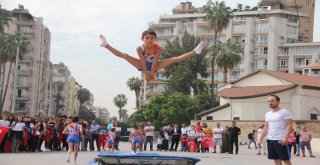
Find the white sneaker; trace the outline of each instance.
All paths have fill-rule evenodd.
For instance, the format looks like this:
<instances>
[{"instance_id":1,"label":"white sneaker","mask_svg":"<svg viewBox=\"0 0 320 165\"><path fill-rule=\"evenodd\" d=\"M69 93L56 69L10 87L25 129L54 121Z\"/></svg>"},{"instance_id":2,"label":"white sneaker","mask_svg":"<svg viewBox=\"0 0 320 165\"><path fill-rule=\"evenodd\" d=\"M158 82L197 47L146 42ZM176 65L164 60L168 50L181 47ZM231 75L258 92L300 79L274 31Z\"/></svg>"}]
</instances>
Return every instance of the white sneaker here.
<instances>
[{"instance_id":1,"label":"white sneaker","mask_svg":"<svg viewBox=\"0 0 320 165\"><path fill-rule=\"evenodd\" d=\"M194 50L196 54L200 54L201 53L203 48L204 48L205 44L204 40L203 42L202 40L195 49L194 47Z\"/></svg>"},{"instance_id":2,"label":"white sneaker","mask_svg":"<svg viewBox=\"0 0 320 165\"><path fill-rule=\"evenodd\" d=\"M136 152L132 151L131 150L131 154L136 154Z\"/></svg>"},{"instance_id":3,"label":"white sneaker","mask_svg":"<svg viewBox=\"0 0 320 165\"><path fill-rule=\"evenodd\" d=\"M105 38L101 33L100 35L100 39L101 43L100 46L103 47L107 46L108 44L108 43Z\"/></svg>"},{"instance_id":4,"label":"white sneaker","mask_svg":"<svg viewBox=\"0 0 320 165\"><path fill-rule=\"evenodd\" d=\"M67 160L67 163L70 163L70 155L68 155L67 158L66 162Z\"/></svg>"}]
</instances>

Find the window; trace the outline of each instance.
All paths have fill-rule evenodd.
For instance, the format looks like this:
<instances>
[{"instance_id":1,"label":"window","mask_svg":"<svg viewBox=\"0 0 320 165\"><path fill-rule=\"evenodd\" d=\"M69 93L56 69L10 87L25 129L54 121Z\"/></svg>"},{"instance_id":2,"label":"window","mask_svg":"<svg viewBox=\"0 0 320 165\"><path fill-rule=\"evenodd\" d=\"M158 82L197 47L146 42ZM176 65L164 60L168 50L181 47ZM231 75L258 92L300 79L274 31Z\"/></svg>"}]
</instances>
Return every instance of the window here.
<instances>
[{"instance_id":1,"label":"window","mask_svg":"<svg viewBox=\"0 0 320 165\"><path fill-rule=\"evenodd\" d=\"M256 43L259 44L268 44L268 37L269 36L265 35L260 36L260 35L256 37Z\"/></svg>"},{"instance_id":2,"label":"window","mask_svg":"<svg viewBox=\"0 0 320 165\"><path fill-rule=\"evenodd\" d=\"M254 60L253 62L255 70L256 69L266 69L267 65L267 60Z\"/></svg>"},{"instance_id":3,"label":"window","mask_svg":"<svg viewBox=\"0 0 320 165\"><path fill-rule=\"evenodd\" d=\"M306 4L309 5L311 5L311 0L306 0Z\"/></svg>"},{"instance_id":4,"label":"window","mask_svg":"<svg viewBox=\"0 0 320 165\"><path fill-rule=\"evenodd\" d=\"M206 120L213 120L213 117L211 116L206 116Z\"/></svg>"},{"instance_id":5,"label":"window","mask_svg":"<svg viewBox=\"0 0 320 165\"><path fill-rule=\"evenodd\" d=\"M255 54L258 55L267 55L268 53L268 47L264 47L262 48L255 48Z\"/></svg>"},{"instance_id":6,"label":"window","mask_svg":"<svg viewBox=\"0 0 320 165\"><path fill-rule=\"evenodd\" d=\"M234 25L233 28L233 33L244 33L245 31L245 24L241 24L239 25Z\"/></svg>"},{"instance_id":7,"label":"window","mask_svg":"<svg viewBox=\"0 0 320 165\"><path fill-rule=\"evenodd\" d=\"M295 34L296 34L297 30L298 29L294 26L288 25L287 28L288 33Z\"/></svg>"},{"instance_id":8,"label":"window","mask_svg":"<svg viewBox=\"0 0 320 165\"><path fill-rule=\"evenodd\" d=\"M278 64L279 68L288 68L288 59L280 59L279 62L279 66Z\"/></svg>"},{"instance_id":9,"label":"window","mask_svg":"<svg viewBox=\"0 0 320 165\"><path fill-rule=\"evenodd\" d=\"M22 95L22 90L20 88L18 91L18 97L21 97Z\"/></svg>"},{"instance_id":10,"label":"window","mask_svg":"<svg viewBox=\"0 0 320 165\"><path fill-rule=\"evenodd\" d=\"M310 120L317 120L317 116L319 115L315 114L310 114Z\"/></svg>"},{"instance_id":11,"label":"window","mask_svg":"<svg viewBox=\"0 0 320 165\"><path fill-rule=\"evenodd\" d=\"M234 117L233 120L240 120L240 117Z\"/></svg>"},{"instance_id":12,"label":"window","mask_svg":"<svg viewBox=\"0 0 320 165\"><path fill-rule=\"evenodd\" d=\"M301 66L306 66L310 64L311 60L312 59L306 58L297 58L296 61L296 65Z\"/></svg>"},{"instance_id":13,"label":"window","mask_svg":"<svg viewBox=\"0 0 320 165\"><path fill-rule=\"evenodd\" d=\"M269 24L256 24L256 28L255 26L256 30L257 33L268 32L269 26Z\"/></svg>"},{"instance_id":14,"label":"window","mask_svg":"<svg viewBox=\"0 0 320 165\"><path fill-rule=\"evenodd\" d=\"M305 17L305 22L310 22L310 18L309 17Z\"/></svg>"},{"instance_id":15,"label":"window","mask_svg":"<svg viewBox=\"0 0 320 165\"><path fill-rule=\"evenodd\" d=\"M245 42L245 36L241 36L239 37L234 37L235 42L238 44L244 44Z\"/></svg>"}]
</instances>

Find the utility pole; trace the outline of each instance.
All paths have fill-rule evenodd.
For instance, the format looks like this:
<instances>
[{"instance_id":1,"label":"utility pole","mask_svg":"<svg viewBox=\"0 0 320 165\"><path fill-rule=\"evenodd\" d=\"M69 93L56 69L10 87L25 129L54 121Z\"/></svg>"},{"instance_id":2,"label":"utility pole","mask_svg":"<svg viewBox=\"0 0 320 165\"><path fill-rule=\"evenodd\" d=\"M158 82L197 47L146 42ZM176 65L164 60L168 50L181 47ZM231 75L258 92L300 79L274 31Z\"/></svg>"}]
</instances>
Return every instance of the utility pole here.
<instances>
[{"instance_id":1,"label":"utility pole","mask_svg":"<svg viewBox=\"0 0 320 165\"><path fill-rule=\"evenodd\" d=\"M11 113L14 113L15 109L16 101L16 94L17 74L18 67L19 57L19 53L20 49L19 45L17 46L16 55L15 69L14 78L13 87L12 94L12 98Z\"/></svg>"}]
</instances>

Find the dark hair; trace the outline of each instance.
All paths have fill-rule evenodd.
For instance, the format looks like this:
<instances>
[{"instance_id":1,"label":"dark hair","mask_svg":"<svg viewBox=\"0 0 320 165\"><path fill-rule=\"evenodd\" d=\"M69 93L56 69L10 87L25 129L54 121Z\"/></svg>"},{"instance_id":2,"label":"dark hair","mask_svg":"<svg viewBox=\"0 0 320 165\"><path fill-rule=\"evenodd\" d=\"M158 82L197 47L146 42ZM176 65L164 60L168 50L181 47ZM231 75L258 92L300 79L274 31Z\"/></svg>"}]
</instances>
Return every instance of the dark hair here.
<instances>
[{"instance_id":1,"label":"dark hair","mask_svg":"<svg viewBox=\"0 0 320 165\"><path fill-rule=\"evenodd\" d=\"M79 117L78 116L74 116L73 118L72 116L72 122L78 122L79 121Z\"/></svg>"},{"instance_id":2,"label":"dark hair","mask_svg":"<svg viewBox=\"0 0 320 165\"><path fill-rule=\"evenodd\" d=\"M154 36L157 37L156 33L152 30L145 30L142 34L142 39L145 35L149 34Z\"/></svg>"},{"instance_id":3,"label":"dark hair","mask_svg":"<svg viewBox=\"0 0 320 165\"><path fill-rule=\"evenodd\" d=\"M114 132L116 130L113 126L113 128L111 128L111 132Z\"/></svg>"},{"instance_id":4,"label":"dark hair","mask_svg":"<svg viewBox=\"0 0 320 165\"><path fill-rule=\"evenodd\" d=\"M280 101L280 98L276 95L271 95L268 97L275 97L277 101Z\"/></svg>"}]
</instances>

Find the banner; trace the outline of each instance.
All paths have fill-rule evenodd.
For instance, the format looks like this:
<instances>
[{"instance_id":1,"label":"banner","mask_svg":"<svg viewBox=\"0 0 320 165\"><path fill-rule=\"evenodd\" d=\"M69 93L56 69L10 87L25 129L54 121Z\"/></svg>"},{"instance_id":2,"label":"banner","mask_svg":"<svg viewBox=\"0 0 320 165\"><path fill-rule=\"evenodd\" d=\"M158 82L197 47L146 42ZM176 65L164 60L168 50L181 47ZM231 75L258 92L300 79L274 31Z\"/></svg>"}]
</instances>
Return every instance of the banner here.
<instances>
[{"instance_id":1,"label":"banner","mask_svg":"<svg viewBox=\"0 0 320 165\"><path fill-rule=\"evenodd\" d=\"M9 130L9 128L1 126L0 127L0 144L1 144L3 139L4 139L6 135Z\"/></svg>"}]
</instances>

